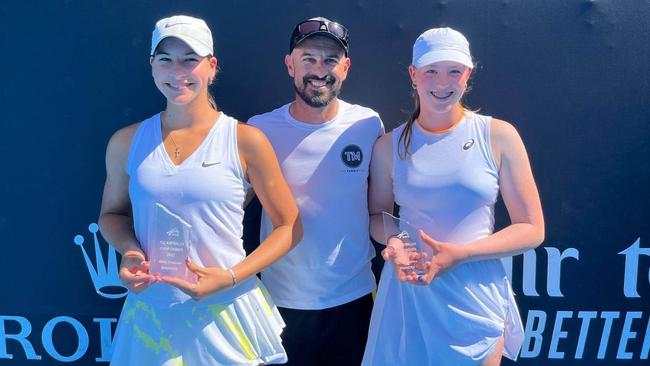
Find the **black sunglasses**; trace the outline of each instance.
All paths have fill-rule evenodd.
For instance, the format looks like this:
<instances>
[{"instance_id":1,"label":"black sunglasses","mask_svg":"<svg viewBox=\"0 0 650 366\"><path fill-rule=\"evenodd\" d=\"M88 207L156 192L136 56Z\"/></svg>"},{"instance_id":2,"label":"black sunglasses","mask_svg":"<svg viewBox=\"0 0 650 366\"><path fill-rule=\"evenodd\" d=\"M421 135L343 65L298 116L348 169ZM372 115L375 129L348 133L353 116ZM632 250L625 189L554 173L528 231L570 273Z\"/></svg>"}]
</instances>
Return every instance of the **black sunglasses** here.
<instances>
[{"instance_id":1,"label":"black sunglasses","mask_svg":"<svg viewBox=\"0 0 650 366\"><path fill-rule=\"evenodd\" d=\"M293 50L298 43L307 37L315 33L324 33L333 36L341 45L344 49L347 56L349 48L349 36L347 28L337 22L326 20L311 19L313 20L307 20L298 24L295 28L291 39L289 53Z\"/></svg>"}]
</instances>

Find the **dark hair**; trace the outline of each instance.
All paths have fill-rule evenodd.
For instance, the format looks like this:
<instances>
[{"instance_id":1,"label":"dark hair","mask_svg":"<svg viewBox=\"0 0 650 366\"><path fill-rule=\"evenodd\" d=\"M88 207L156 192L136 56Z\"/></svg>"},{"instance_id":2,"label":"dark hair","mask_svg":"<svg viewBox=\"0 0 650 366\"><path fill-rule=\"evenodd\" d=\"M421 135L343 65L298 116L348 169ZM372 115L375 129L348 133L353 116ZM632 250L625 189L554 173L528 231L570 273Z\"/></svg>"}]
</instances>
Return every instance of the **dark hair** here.
<instances>
[{"instance_id":1,"label":"dark hair","mask_svg":"<svg viewBox=\"0 0 650 366\"><path fill-rule=\"evenodd\" d=\"M220 70L219 66L217 64L217 67L215 71L215 75L209 80L207 94L209 105L216 111L218 111L218 106L215 99L210 90L210 89L215 82L218 74L219 74ZM213 57L212 55L208 55L207 57Z\"/></svg>"},{"instance_id":2,"label":"dark hair","mask_svg":"<svg viewBox=\"0 0 650 366\"><path fill-rule=\"evenodd\" d=\"M342 47L340 43L328 36L323 34L315 34L306 38L296 45L294 49L299 49L313 47L313 43L317 42L319 40L325 40L330 43L340 51L338 52L347 58L347 50L343 47Z\"/></svg>"}]
</instances>

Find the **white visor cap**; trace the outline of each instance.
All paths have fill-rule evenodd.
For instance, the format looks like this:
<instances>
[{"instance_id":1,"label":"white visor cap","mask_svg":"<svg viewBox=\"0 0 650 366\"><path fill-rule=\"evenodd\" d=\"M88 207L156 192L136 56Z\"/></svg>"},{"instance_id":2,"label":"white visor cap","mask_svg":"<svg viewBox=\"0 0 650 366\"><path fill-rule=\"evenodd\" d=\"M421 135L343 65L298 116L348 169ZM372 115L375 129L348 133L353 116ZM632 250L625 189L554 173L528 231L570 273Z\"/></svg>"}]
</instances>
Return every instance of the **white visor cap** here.
<instances>
[{"instance_id":1,"label":"white visor cap","mask_svg":"<svg viewBox=\"0 0 650 366\"><path fill-rule=\"evenodd\" d=\"M417 38L413 46L412 64L417 68L441 61L453 61L464 65L470 68L474 68L468 42L466 38L459 32L450 28L436 28L425 31Z\"/></svg>"},{"instance_id":2,"label":"white visor cap","mask_svg":"<svg viewBox=\"0 0 650 366\"><path fill-rule=\"evenodd\" d=\"M196 54L202 57L214 54L213 47L213 41L211 32L205 21L200 19L182 15L178 15L159 20L156 24L152 36L151 49L150 54L153 55L157 47L162 40L169 37L174 37L179 39L186 43Z\"/></svg>"}]
</instances>

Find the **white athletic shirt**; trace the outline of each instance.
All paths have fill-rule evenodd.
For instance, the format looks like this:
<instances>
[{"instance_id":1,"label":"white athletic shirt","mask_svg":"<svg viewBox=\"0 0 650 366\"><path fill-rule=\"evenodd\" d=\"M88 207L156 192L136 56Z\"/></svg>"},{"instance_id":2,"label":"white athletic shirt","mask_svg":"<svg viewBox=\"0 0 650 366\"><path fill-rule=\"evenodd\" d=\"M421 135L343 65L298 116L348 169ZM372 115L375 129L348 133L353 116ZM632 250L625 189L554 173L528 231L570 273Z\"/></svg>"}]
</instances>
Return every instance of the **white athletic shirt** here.
<instances>
[{"instance_id":1,"label":"white athletic shirt","mask_svg":"<svg viewBox=\"0 0 650 366\"><path fill-rule=\"evenodd\" d=\"M243 226L242 222L245 193L250 187L242 172L237 146L237 121L222 113L197 150L179 165L173 163L164 148L162 141L160 116L156 115L142 122L132 140L126 169L129 176L129 193L132 204L135 233L143 249L147 252L150 220L156 203L160 203L192 225L193 236L190 257L196 264L205 267L230 268L244 259L245 253L242 242ZM170 302L184 302L190 297L174 287L155 285L140 295L153 299ZM203 300L216 303L236 296L252 289L255 281L248 281L231 290L221 291Z\"/></svg>"},{"instance_id":2,"label":"white athletic shirt","mask_svg":"<svg viewBox=\"0 0 650 366\"><path fill-rule=\"evenodd\" d=\"M427 287L400 282L394 274L394 268L391 264L384 267L373 310L367 345L362 366L412 365L477 366L491 353L500 337L505 336L504 355L515 360L523 340L523 329L516 302L502 263L498 258L460 264L434 280ZM451 131L439 134L427 133L414 122L409 157L400 159L397 149L404 150L398 138L406 125L393 129L393 190L396 202L400 207L400 217L437 240L463 244L486 237L494 231L494 207L499 191L499 172L491 150L490 136L491 118L468 112Z\"/></svg>"},{"instance_id":3,"label":"white athletic shirt","mask_svg":"<svg viewBox=\"0 0 650 366\"><path fill-rule=\"evenodd\" d=\"M373 291L376 286L370 263L375 253L369 238L369 217L367 203L367 183L370 159L374 143L384 132L383 125L377 113L370 109L339 100L339 112L335 118L322 124L308 124L296 120L289 113L290 103L268 113L252 117L248 123L261 129L273 145L284 175L297 202L304 230L303 239L292 251L262 272L262 280L278 306L297 309L324 309L347 303ZM263 212L261 230L261 240L268 236L272 228L269 218Z\"/></svg>"},{"instance_id":4,"label":"white athletic shirt","mask_svg":"<svg viewBox=\"0 0 650 366\"><path fill-rule=\"evenodd\" d=\"M199 301L192 300L178 289L165 283L156 283L138 294L130 292L125 302L113 339L114 350L111 365L251 365L284 363L288 360L280 338L284 323L280 314L257 277L253 276L232 289L224 289ZM237 121L222 113L196 151L178 166L174 165L164 149L159 115L155 115L140 125L132 140L126 169L130 177L129 194L132 202L135 233L145 251L157 243L150 243L148 229L156 203L162 204L171 212L181 217L193 227L192 246L189 255L194 262L205 267L229 268L242 260L245 255L241 240L244 196L249 186L242 173L237 146Z\"/></svg>"}]
</instances>

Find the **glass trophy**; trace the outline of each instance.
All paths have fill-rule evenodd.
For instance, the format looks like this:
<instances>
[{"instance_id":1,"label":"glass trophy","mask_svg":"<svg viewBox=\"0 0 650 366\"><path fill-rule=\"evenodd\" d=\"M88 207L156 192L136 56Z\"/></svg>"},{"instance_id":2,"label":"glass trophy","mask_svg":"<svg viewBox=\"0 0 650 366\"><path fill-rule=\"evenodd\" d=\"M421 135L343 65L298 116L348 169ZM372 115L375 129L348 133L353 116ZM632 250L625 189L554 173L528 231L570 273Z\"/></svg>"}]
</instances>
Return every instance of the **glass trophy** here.
<instances>
[{"instance_id":1,"label":"glass trophy","mask_svg":"<svg viewBox=\"0 0 650 366\"><path fill-rule=\"evenodd\" d=\"M424 264L427 260L430 260L430 250L427 250L418 233L418 229L406 221L396 217L384 211L382 215L385 242L388 250L393 252L390 260L397 269L407 276L414 275L419 280L425 275ZM427 253L426 257L422 256L422 253Z\"/></svg>"},{"instance_id":2,"label":"glass trophy","mask_svg":"<svg viewBox=\"0 0 650 366\"><path fill-rule=\"evenodd\" d=\"M196 276L190 271L187 268L185 260L189 255L189 251L191 246L192 226L179 216L173 213L162 204L156 203L149 228L149 239L147 249L147 256L150 263L149 272L154 275L164 275L174 277L185 280L192 283L196 283Z\"/></svg>"}]
</instances>

